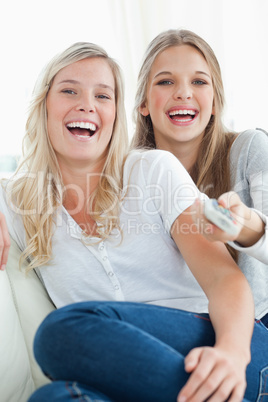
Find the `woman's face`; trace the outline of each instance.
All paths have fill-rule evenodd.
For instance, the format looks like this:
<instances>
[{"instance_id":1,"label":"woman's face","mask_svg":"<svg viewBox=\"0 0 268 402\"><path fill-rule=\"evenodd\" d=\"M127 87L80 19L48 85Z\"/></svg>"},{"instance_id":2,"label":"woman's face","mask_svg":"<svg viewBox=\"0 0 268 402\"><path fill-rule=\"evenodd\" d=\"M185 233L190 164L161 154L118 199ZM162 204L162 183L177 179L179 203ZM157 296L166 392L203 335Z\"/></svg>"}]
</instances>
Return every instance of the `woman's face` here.
<instances>
[{"instance_id":1,"label":"woman's face","mask_svg":"<svg viewBox=\"0 0 268 402\"><path fill-rule=\"evenodd\" d=\"M157 148L165 149L172 151L174 146L199 145L203 136L206 127L210 120L211 116L214 112L213 105L213 100L214 94L210 70L206 61L199 51L188 45L170 47L159 54L156 58L150 71L145 102L139 110L144 115L150 115L152 121Z\"/></svg>"},{"instance_id":2,"label":"woman's face","mask_svg":"<svg viewBox=\"0 0 268 402\"><path fill-rule=\"evenodd\" d=\"M111 68L105 59L98 57L93 58L87 58L69 65L58 72L53 81L47 97L47 118L48 134L53 148L56 154L61 169L65 165L69 167L73 166L77 167L82 166L98 166L104 163L112 134L116 114L115 93L115 81Z\"/></svg>"}]
</instances>

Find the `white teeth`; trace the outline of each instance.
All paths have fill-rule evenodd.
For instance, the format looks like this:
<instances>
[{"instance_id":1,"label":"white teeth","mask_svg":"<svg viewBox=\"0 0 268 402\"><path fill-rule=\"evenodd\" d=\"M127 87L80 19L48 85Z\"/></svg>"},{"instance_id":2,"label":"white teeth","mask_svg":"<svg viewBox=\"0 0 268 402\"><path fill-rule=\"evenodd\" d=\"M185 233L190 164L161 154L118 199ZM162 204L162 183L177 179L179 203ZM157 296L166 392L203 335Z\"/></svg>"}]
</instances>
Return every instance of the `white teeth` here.
<instances>
[{"instance_id":1,"label":"white teeth","mask_svg":"<svg viewBox=\"0 0 268 402\"><path fill-rule=\"evenodd\" d=\"M195 116L194 115L197 113L193 110L183 110L179 109L181 110L176 110L169 112L170 117L171 116L180 115L187 115L187 114Z\"/></svg>"},{"instance_id":2,"label":"white teeth","mask_svg":"<svg viewBox=\"0 0 268 402\"><path fill-rule=\"evenodd\" d=\"M96 131L97 128L95 124L87 122L71 122L73 123L69 123L68 122L67 127L71 128L75 128L78 127L84 129L88 129L92 131Z\"/></svg>"}]
</instances>

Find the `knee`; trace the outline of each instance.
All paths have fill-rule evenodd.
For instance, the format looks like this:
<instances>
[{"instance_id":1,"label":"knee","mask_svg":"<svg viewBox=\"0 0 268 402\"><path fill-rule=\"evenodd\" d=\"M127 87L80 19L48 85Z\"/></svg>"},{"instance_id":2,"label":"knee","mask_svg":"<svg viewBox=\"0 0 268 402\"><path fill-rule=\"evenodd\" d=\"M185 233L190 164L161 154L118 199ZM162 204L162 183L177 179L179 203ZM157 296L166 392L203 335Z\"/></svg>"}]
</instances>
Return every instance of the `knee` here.
<instances>
[{"instance_id":1,"label":"knee","mask_svg":"<svg viewBox=\"0 0 268 402\"><path fill-rule=\"evenodd\" d=\"M55 354L55 349L62 349L64 344L65 349L73 345L73 340L79 335L85 331L89 334L91 330L94 330L96 324L101 324L109 319L122 320L122 303L116 302L83 302L79 303L75 303L56 310L49 314L40 325L36 333L34 343L34 352L37 360L44 355L44 351L49 354Z\"/></svg>"},{"instance_id":2,"label":"knee","mask_svg":"<svg viewBox=\"0 0 268 402\"><path fill-rule=\"evenodd\" d=\"M59 386L59 384L57 383L52 383L41 387L34 392L29 399L28 402L46 402L50 400L56 400L52 398L53 393L54 394L57 393L57 389Z\"/></svg>"},{"instance_id":3,"label":"knee","mask_svg":"<svg viewBox=\"0 0 268 402\"><path fill-rule=\"evenodd\" d=\"M35 391L27 402L48 402L46 401L63 402L72 401L75 399L84 400L82 393L76 393L77 388L76 383L63 381L55 381L43 386Z\"/></svg>"},{"instance_id":4,"label":"knee","mask_svg":"<svg viewBox=\"0 0 268 402\"><path fill-rule=\"evenodd\" d=\"M79 303L75 303L55 310L48 315L40 325L35 335L34 346L35 354L39 350L52 349L53 345L62 343L63 341L67 342L68 338L73 336L76 331L77 331L86 324L87 328L91 327L89 322L98 320L99 317L119 318L116 311L111 304L104 302L83 302Z\"/></svg>"}]
</instances>

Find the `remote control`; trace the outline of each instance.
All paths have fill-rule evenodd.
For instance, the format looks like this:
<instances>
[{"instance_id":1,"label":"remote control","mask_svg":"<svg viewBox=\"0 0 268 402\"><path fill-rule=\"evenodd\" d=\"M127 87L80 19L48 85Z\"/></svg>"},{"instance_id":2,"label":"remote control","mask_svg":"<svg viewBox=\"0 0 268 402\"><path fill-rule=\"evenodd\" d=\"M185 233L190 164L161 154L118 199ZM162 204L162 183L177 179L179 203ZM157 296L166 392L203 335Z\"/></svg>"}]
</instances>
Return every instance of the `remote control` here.
<instances>
[{"instance_id":1,"label":"remote control","mask_svg":"<svg viewBox=\"0 0 268 402\"><path fill-rule=\"evenodd\" d=\"M204 208L204 212L207 219L224 231L230 235L234 235L238 234L239 230L238 224L237 223L233 216L231 215L230 211L219 204L216 199L209 199L205 201Z\"/></svg>"}]
</instances>

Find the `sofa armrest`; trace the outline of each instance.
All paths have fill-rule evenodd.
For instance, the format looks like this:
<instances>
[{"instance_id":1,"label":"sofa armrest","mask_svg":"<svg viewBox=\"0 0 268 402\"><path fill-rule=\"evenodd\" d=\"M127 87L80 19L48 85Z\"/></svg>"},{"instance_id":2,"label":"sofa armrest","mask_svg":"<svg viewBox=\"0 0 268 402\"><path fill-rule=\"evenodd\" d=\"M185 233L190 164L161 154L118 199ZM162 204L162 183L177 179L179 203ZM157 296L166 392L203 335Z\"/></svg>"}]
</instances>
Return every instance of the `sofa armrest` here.
<instances>
[{"instance_id":1,"label":"sofa armrest","mask_svg":"<svg viewBox=\"0 0 268 402\"><path fill-rule=\"evenodd\" d=\"M30 367L30 373L28 375L33 383L33 390L49 382L49 380L44 376L36 362L33 353L33 342L35 333L38 327L47 314L54 310L55 308L42 284L34 271L25 274L25 264L19 269L19 260L21 251L12 239L7 265L6 272L0 272L3 276L2 285L4 286L6 295L2 297L6 298L1 305L5 311L0 314L4 314L6 318L5 330L7 337L7 343L10 350L5 354L6 358L4 362L1 358L0 371L5 371L12 363L12 367L20 371L20 375L12 375L13 379L7 379L6 383L11 389L15 388L15 383L22 379L22 374L26 373L26 368L22 368L22 361L25 366ZM13 402L24 401L19 396ZM20 362L16 356L20 356L23 352ZM14 356L14 361L10 361L10 356ZM12 335L8 338L8 333L12 333ZM11 398L6 401L11 402ZM3 377L0 377L2 382Z\"/></svg>"}]
</instances>

